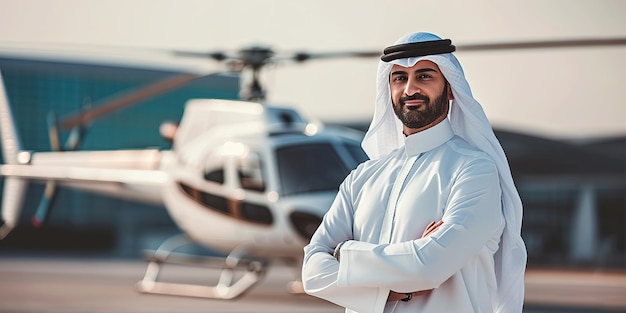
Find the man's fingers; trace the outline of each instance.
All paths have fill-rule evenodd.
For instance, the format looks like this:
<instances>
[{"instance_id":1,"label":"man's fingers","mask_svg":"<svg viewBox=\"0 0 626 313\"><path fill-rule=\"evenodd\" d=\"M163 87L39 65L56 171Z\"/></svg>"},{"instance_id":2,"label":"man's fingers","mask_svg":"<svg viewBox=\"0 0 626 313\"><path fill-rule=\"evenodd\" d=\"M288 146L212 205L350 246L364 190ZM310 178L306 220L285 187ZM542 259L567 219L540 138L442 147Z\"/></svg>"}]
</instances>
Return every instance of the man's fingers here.
<instances>
[{"instance_id":1,"label":"man's fingers","mask_svg":"<svg viewBox=\"0 0 626 313\"><path fill-rule=\"evenodd\" d=\"M437 228L443 224L443 221L439 221L433 225L432 230L436 230Z\"/></svg>"},{"instance_id":2,"label":"man's fingers","mask_svg":"<svg viewBox=\"0 0 626 313\"><path fill-rule=\"evenodd\" d=\"M443 224L443 221L438 221L436 222L434 221L430 223L423 233L422 238L425 237L426 237L436 230L437 228Z\"/></svg>"},{"instance_id":3,"label":"man's fingers","mask_svg":"<svg viewBox=\"0 0 626 313\"><path fill-rule=\"evenodd\" d=\"M389 295L387 300L388 302L402 300L400 299L406 298L406 295L404 294L398 293L391 291Z\"/></svg>"},{"instance_id":4,"label":"man's fingers","mask_svg":"<svg viewBox=\"0 0 626 313\"><path fill-rule=\"evenodd\" d=\"M413 295L416 296L425 295L431 293L433 289L429 289L431 290L425 290L414 292Z\"/></svg>"},{"instance_id":5,"label":"man's fingers","mask_svg":"<svg viewBox=\"0 0 626 313\"><path fill-rule=\"evenodd\" d=\"M436 230L443 224L443 221L432 221L426 228L423 233L423 237L421 238L426 237ZM390 291L387 301L396 301L407 298L406 294L402 293L398 293L393 291ZM428 290L424 290L413 292L413 296L417 296L426 295L433 291L432 290L432 289Z\"/></svg>"},{"instance_id":6,"label":"man's fingers","mask_svg":"<svg viewBox=\"0 0 626 313\"><path fill-rule=\"evenodd\" d=\"M403 299L404 299L408 296L404 293L399 293L392 291L390 291L387 301L389 302L392 301L397 301ZM424 290L413 292L413 297L419 296L426 295L432 292L433 288L428 290Z\"/></svg>"},{"instance_id":7,"label":"man's fingers","mask_svg":"<svg viewBox=\"0 0 626 313\"><path fill-rule=\"evenodd\" d=\"M437 222L429 229L428 234L429 235L438 229L443 223L443 221L439 221Z\"/></svg>"},{"instance_id":8,"label":"man's fingers","mask_svg":"<svg viewBox=\"0 0 626 313\"><path fill-rule=\"evenodd\" d=\"M429 223L425 230L423 232L422 237L426 237L434 225L435 225L436 221L431 221L433 222Z\"/></svg>"}]
</instances>

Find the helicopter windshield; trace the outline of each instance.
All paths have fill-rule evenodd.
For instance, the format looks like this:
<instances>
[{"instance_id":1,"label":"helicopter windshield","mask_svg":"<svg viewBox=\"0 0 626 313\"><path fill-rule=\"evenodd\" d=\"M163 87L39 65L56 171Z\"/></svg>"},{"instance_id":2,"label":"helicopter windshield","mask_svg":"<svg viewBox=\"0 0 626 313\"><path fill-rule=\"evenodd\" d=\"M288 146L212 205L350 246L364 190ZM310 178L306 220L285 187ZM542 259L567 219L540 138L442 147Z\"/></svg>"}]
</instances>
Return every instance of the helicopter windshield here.
<instances>
[{"instance_id":1,"label":"helicopter windshield","mask_svg":"<svg viewBox=\"0 0 626 313\"><path fill-rule=\"evenodd\" d=\"M309 192L328 191L336 191L343 180L348 174L350 169L344 163L332 145L328 143L317 143L313 144L308 144L289 146L277 149L277 156L279 179L283 196Z\"/></svg>"}]
</instances>

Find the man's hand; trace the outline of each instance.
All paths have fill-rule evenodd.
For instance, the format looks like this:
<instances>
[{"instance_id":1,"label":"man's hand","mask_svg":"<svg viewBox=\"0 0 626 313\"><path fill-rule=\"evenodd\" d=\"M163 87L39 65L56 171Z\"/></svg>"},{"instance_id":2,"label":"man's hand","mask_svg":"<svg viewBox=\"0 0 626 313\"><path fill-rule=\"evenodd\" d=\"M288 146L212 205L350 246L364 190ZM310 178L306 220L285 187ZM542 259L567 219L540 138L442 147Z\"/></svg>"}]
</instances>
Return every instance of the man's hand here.
<instances>
[{"instance_id":1,"label":"man's hand","mask_svg":"<svg viewBox=\"0 0 626 313\"><path fill-rule=\"evenodd\" d=\"M436 222L434 221L430 223L424 231L422 237L420 238L424 238L430 235L431 234L443 224L443 221L440 221Z\"/></svg>"},{"instance_id":2,"label":"man's hand","mask_svg":"<svg viewBox=\"0 0 626 313\"><path fill-rule=\"evenodd\" d=\"M431 234L440 227L443 223L443 221L432 221L427 227L424 231L421 238L425 238ZM408 295L405 293L399 293L394 291L390 291L387 301L388 302L392 301L396 301L408 298ZM433 290L432 289L428 290L424 290L412 292L412 297L429 294Z\"/></svg>"},{"instance_id":3,"label":"man's hand","mask_svg":"<svg viewBox=\"0 0 626 313\"><path fill-rule=\"evenodd\" d=\"M409 296L405 293L400 293L392 291L390 291L387 301L388 302L392 301L396 301L404 299L405 299ZM412 293L412 297L429 294L432 290L431 288L430 290L426 290L418 291Z\"/></svg>"}]
</instances>

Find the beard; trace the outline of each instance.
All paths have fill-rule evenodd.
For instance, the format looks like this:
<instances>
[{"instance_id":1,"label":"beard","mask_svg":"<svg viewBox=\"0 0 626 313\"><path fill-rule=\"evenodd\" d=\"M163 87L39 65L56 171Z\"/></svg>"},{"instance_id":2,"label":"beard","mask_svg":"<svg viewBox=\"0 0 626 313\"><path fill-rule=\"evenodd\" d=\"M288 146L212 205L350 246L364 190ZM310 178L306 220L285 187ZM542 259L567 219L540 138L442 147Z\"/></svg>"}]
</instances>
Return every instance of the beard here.
<instances>
[{"instance_id":1,"label":"beard","mask_svg":"<svg viewBox=\"0 0 626 313\"><path fill-rule=\"evenodd\" d=\"M401 97L398 104L392 102L395 114L404 125L409 128L419 129L433 123L443 115L447 114L449 98L448 97L448 83L446 82L441 94L431 102L430 98L424 95L418 94L414 94L410 96ZM409 100L423 100L424 102L425 109L419 110L416 108L407 108L404 102Z\"/></svg>"}]
</instances>

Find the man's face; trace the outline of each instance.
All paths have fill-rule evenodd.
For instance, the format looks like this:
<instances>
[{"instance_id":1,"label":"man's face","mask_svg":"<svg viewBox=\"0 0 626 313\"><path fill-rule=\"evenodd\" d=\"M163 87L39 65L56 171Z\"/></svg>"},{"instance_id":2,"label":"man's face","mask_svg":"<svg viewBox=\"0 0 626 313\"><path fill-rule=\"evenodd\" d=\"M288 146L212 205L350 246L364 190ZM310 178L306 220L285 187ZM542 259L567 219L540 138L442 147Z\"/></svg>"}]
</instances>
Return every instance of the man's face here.
<instances>
[{"instance_id":1,"label":"man's face","mask_svg":"<svg viewBox=\"0 0 626 313\"><path fill-rule=\"evenodd\" d=\"M439 68L434 62L423 60L418 62L413 66L408 68L397 65L393 65L390 76L390 88L394 111L404 125L404 131L405 135L409 135L436 125L446 117L448 112L449 101L452 97L450 89L444 77Z\"/></svg>"}]
</instances>

